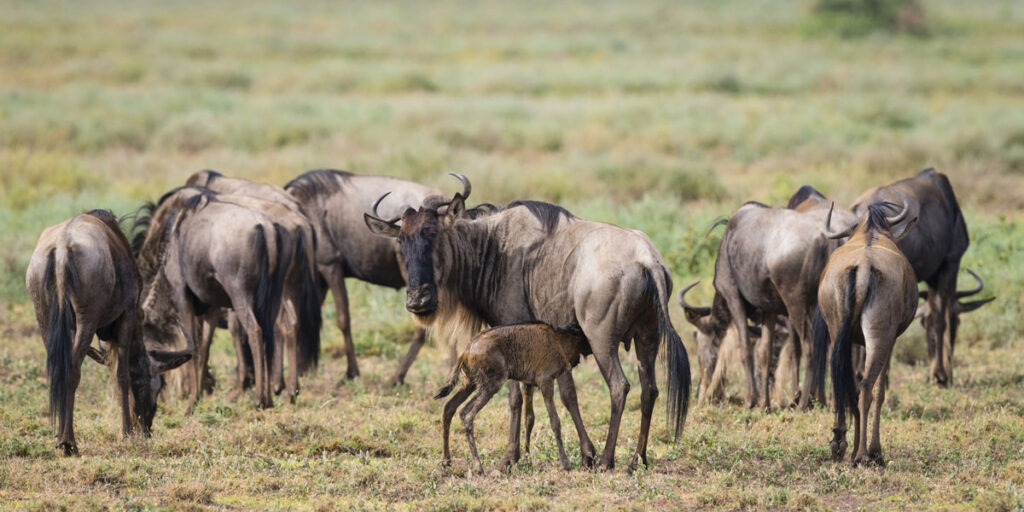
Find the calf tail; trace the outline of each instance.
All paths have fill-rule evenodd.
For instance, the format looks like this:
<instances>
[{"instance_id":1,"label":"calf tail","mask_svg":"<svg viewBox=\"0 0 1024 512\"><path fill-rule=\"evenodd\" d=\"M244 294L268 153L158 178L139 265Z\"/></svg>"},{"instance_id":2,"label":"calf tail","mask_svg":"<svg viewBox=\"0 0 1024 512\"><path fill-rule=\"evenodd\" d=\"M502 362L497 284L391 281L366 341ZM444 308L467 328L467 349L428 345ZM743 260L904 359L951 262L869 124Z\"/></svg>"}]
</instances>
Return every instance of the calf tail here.
<instances>
[{"instance_id":1,"label":"calf tail","mask_svg":"<svg viewBox=\"0 0 1024 512\"><path fill-rule=\"evenodd\" d=\"M657 315L660 343L666 345L667 353L668 379L667 416L668 423L672 426L675 440L681 436L688 410L691 382L691 373L688 355L683 342L671 323L667 304L672 285L671 278L663 267L660 273L648 269L648 279L655 287L653 300Z\"/></svg>"},{"instance_id":2,"label":"calf tail","mask_svg":"<svg viewBox=\"0 0 1024 512\"><path fill-rule=\"evenodd\" d=\"M812 323L811 332L811 337L813 341L811 359L811 375L807 377L811 379L810 391L816 396L823 396L825 384L825 374L827 370L828 356L828 352L831 342L827 326L819 307L815 307Z\"/></svg>"},{"instance_id":3,"label":"calf tail","mask_svg":"<svg viewBox=\"0 0 1024 512\"><path fill-rule=\"evenodd\" d=\"M62 426L67 413L72 369L72 348L76 322L71 299L79 280L73 254L69 248L66 253L66 260L63 284L63 294L57 288L56 250L49 253L44 273L44 287L51 295L50 314L45 342L47 353L46 365L50 383L49 415L52 426L57 419Z\"/></svg>"},{"instance_id":4,"label":"calf tail","mask_svg":"<svg viewBox=\"0 0 1024 512\"><path fill-rule=\"evenodd\" d=\"M301 275L301 288L297 314L298 326L298 370L300 375L304 374L318 365L321 343L320 333L322 322L319 294L319 285L316 274L315 261L311 261L309 247L311 241L307 241L305 232L300 232L296 246L295 260L298 264L298 269Z\"/></svg>"},{"instance_id":5,"label":"calf tail","mask_svg":"<svg viewBox=\"0 0 1024 512\"><path fill-rule=\"evenodd\" d=\"M852 345L854 324L857 316L856 311L856 291L857 269L853 268L849 273L842 321L836 335L831 357L832 381L836 411L848 410L853 411L857 405L857 391L852 358Z\"/></svg>"},{"instance_id":6,"label":"calf tail","mask_svg":"<svg viewBox=\"0 0 1024 512\"><path fill-rule=\"evenodd\" d=\"M449 395L458 382L460 374L464 366L464 358L459 357L457 362L450 371L445 384L433 397L435 400L443 398Z\"/></svg>"}]
</instances>

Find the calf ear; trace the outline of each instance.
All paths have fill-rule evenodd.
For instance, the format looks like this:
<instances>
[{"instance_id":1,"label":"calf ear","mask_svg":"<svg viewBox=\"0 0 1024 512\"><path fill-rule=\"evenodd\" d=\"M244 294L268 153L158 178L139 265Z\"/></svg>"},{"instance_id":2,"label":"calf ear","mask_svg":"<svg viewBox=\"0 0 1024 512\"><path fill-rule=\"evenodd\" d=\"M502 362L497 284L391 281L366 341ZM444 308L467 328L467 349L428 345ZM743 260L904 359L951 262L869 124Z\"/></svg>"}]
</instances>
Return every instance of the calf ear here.
<instances>
[{"instance_id":1,"label":"calf ear","mask_svg":"<svg viewBox=\"0 0 1024 512\"><path fill-rule=\"evenodd\" d=\"M162 373L178 367L190 360L192 356L191 351L176 351L148 350L148 354L151 366L151 373L156 374Z\"/></svg>"},{"instance_id":2,"label":"calf ear","mask_svg":"<svg viewBox=\"0 0 1024 512\"><path fill-rule=\"evenodd\" d=\"M398 236L400 230L399 226L385 221L364 213L364 221L371 232L379 236L389 237L394 238Z\"/></svg>"},{"instance_id":3,"label":"calf ear","mask_svg":"<svg viewBox=\"0 0 1024 512\"><path fill-rule=\"evenodd\" d=\"M465 210L465 199L461 193L456 193L449 205L448 205L446 217L449 222L454 221L455 219L463 217Z\"/></svg>"}]
</instances>

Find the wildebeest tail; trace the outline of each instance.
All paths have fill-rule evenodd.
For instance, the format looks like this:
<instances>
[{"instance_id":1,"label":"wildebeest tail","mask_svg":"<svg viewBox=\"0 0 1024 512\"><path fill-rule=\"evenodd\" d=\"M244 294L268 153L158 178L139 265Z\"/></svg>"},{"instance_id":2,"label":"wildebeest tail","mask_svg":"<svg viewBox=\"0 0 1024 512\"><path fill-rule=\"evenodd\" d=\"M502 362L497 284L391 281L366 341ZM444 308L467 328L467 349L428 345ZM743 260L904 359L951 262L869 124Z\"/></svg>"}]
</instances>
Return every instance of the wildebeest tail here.
<instances>
[{"instance_id":1,"label":"wildebeest tail","mask_svg":"<svg viewBox=\"0 0 1024 512\"><path fill-rule=\"evenodd\" d=\"M275 235L277 266L271 270L270 259L270 249L267 243L267 238L263 225L257 225L252 249L257 256L257 265L259 276L253 306L253 311L256 321L260 328L267 362L273 361L275 347L274 338L274 330L275 320L281 303L282 285L283 278L282 263L287 269L287 259L283 253L283 240L282 233L277 229Z\"/></svg>"},{"instance_id":2,"label":"wildebeest tail","mask_svg":"<svg viewBox=\"0 0 1024 512\"><path fill-rule=\"evenodd\" d=\"M660 273L647 269L648 288L654 284L653 302L657 313L660 343L666 345L668 372L667 421L672 425L675 439L679 439L687 416L691 382L690 366L687 352L680 337L672 325L669 315L667 302L672 288L671 278L663 268Z\"/></svg>"},{"instance_id":3,"label":"wildebeest tail","mask_svg":"<svg viewBox=\"0 0 1024 512\"><path fill-rule=\"evenodd\" d=\"M857 315L856 308L856 294L857 268L852 268L849 275L842 321L836 335L831 358L833 391L836 411L851 410L857 406L857 393L852 356L853 331Z\"/></svg>"},{"instance_id":4,"label":"wildebeest tail","mask_svg":"<svg viewBox=\"0 0 1024 512\"><path fill-rule=\"evenodd\" d=\"M313 244L313 240L307 240L305 232L300 231L294 257L297 262L302 281L297 314L298 318L298 369L300 376L318 365L321 341L320 334L322 322L319 294L319 287L315 266L315 261L310 261L308 254Z\"/></svg>"},{"instance_id":5,"label":"wildebeest tail","mask_svg":"<svg viewBox=\"0 0 1024 512\"><path fill-rule=\"evenodd\" d=\"M48 256L44 274L44 288L51 296L50 313L46 338L47 362L47 371L50 382L50 392L49 413L51 425L57 420L63 425L67 409L69 397L72 360L72 347L76 325L75 314L71 301L71 297L79 281L77 270L74 261L74 253L69 249L66 253L66 259L63 280L63 294L59 293L57 285L56 251L51 251Z\"/></svg>"},{"instance_id":6,"label":"wildebeest tail","mask_svg":"<svg viewBox=\"0 0 1024 512\"><path fill-rule=\"evenodd\" d=\"M445 384L433 397L435 400L443 398L449 395L458 382L460 374L464 365L464 361L462 357L459 357L456 363L450 371Z\"/></svg>"},{"instance_id":7,"label":"wildebeest tail","mask_svg":"<svg viewBox=\"0 0 1024 512\"><path fill-rule=\"evenodd\" d=\"M811 329L812 346L811 363L811 375L808 376L811 380L810 390L817 396L823 396L824 392L825 374L827 370L828 356L828 352L831 341L826 323L819 307L815 307Z\"/></svg>"}]
</instances>

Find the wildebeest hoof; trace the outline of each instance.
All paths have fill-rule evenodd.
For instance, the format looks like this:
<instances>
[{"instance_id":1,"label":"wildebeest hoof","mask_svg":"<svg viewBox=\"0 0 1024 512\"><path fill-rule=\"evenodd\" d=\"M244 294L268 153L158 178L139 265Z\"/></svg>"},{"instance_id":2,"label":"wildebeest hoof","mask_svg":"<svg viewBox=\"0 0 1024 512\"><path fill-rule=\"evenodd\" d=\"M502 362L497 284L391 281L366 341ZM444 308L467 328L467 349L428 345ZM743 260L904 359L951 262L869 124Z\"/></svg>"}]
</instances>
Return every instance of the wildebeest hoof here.
<instances>
[{"instance_id":1,"label":"wildebeest hoof","mask_svg":"<svg viewBox=\"0 0 1024 512\"><path fill-rule=\"evenodd\" d=\"M594 450L592 446L589 451L581 451L581 462L583 466L589 468L593 468L595 464L596 452L595 454Z\"/></svg>"},{"instance_id":2,"label":"wildebeest hoof","mask_svg":"<svg viewBox=\"0 0 1024 512\"><path fill-rule=\"evenodd\" d=\"M355 379L356 377L360 376L360 372L359 372L358 368L348 368L345 375L346 379L351 380Z\"/></svg>"},{"instance_id":3,"label":"wildebeest hoof","mask_svg":"<svg viewBox=\"0 0 1024 512\"><path fill-rule=\"evenodd\" d=\"M452 463L450 459L442 459L441 464L442 468L450 468Z\"/></svg>"},{"instance_id":4,"label":"wildebeest hoof","mask_svg":"<svg viewBox=\"0 0 1024 512\"><path fill-rule=\"evenodd\" d=\"M869 453L867 457L867 462L864 464L871 464L882 468L886 467L886 463L882 454L880 453Z\"/></svg>"},{"instance_id":5,"label":"wildebeest hoof","mask_svg":"<svg viewBox=\"0 0 1024 512\"><path fill-rule=\"evenodd\" d=\"M498 465L502 472L506 473L510 471L514 463L507 455L506 457L502 458Z\"/></svg>"},{"instance_id":6,"label":"wildebeest hoof","mask_svg":"<svg viewBox=\"0 0 1024 512\"><path fill-rule=\"evenodd\" d=\"M837 461L841 461L845 453L847 446L847 442L843 441L839 442L834 440L830 442L830 446L833 460Z\"/></svg>"},{"instance_id":7,"label":"wildebeest hoof","mask_svg":"<svg viewBox=\"0 0 1024 512\"><path fill-rule=\"evenodd\" d=\"M62 451L64 456L77 456L79 453L76 443L62 442L57 445L57 449Z\"/></svg>"}]
</instances>

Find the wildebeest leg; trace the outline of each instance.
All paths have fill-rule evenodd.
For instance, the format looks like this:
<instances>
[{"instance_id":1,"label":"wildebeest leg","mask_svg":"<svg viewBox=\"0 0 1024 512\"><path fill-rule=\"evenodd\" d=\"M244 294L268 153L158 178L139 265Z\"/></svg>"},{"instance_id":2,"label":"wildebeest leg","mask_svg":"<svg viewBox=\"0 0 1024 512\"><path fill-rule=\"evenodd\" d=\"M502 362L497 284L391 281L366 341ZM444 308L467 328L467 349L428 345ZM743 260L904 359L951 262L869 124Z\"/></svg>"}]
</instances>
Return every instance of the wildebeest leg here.
<instances>
[{"instance_id":1,"label":"wildebeest leg","mask_svg":"<svg viewBox=\"0 0 1024 512\"><path fill-rule=\"evenodd\" d=\"M871 440L867 452L867 456L869 461L880 466L885 465L880 442L880 419L881 409L884 401L886 389L888 385L889 359L887 358L883 369L873 388L873 409L872 413L873 417L872 434Z\"/></svg>"},{"instance_id":2,"label":"wildebeest leg","mask_svg":"<svg viewBox=\"0 0 1024 512\"><path fill-rule=\"evenodd\" d=\"M285 388L289 403L294 403L299 391L298 358L298 320L295 297L288 297L282 304L282 308L275 325L275 341L278 345L278 349L274 351L273 365L274 387L274 393L278 394ZM287 379L284 378L283 358L287 355L289 367Z\"/></svg>"},{"instance_id":3,"label":"wildebeest leg","mask_svg":"<svg viewBox=\"0 0 1024 512\"><path fill-rule=\"evenodd\" d=\"M765 315L762 327L762 333L757 345L757 361L759 382L760 406L766 409L770 408L770 388L769 379L771 372L771 366L773 335L775 327L775 315Z\"/></svg>"},{"instance_id":4,"label":"wildebeest leg","mask_svg":"<svg viewBox=\"0 0 1024 512\"><path fill-rule=\"evenodd\" d=\"M952 300L953 293L951 292L954 288L948 285L949 278L941 274L934 284L929 283L929 288L927 301L928 307L923 320L925 326L930 368L930 375L940 387L946 387L949 383L949 377L948 370L945 366L945 341L946 321ZM955 278L952 283L955 285Z\"/></svg>"},{"instance_id":5,"label":"wildebeest leg","mask_svg":"<svg viewBox=\"0 0 1024 512\"><path fill-rule=\"evenodd\" d=\"M558 386L561 400L563 404L569 412L577 432L580 441L581 457L583 467L592 467L596 456L596 451L594 446L586 431L579 409L576 391L573 378L571 373L567 371L561 374L558 379Z\"/></svg>"},{"instance_id":6,"label":"wildebeest leg","mask_svg":"<svg viewBox=\"0 0 1024 512\"><path fill-rule=\"evenodd\" d=\"M130 325L132 321L128 319L132 313L126 313L118 321L116 336L113 345L119 349L116 365L116 378L120 395L122 414L122 435L127 437L133 432L134 420L131 416L130 404L131 384L130 366L131 362L131 352L128 347L141 340L131 338L134 333Z\"/></svg>"},{"instance_id":7,"label":"wildebeest leg","mask_svg":"<svg viewBox=\"0 0 1024 512\"><path fill-rule=\"evenodd\" d=\"M657 385L655 367L660 339L656 330L651 332L641 332L634 338L636 354L639 365L639 378L641 386L641 420L640 431L635 454L629 466L630 472L636 468L639 459L645 466L649 466L646 453L649 436L649 431L655 403L659 393Z\"/></svg>"},{"instance_id":8,"label":"wildebeest leg","mask_svg":"<svg viewBox=\"0 0 1024 512\"><path fill-rule=\"evenodd\" d=\"M58 449L62 449L65 456L78 455L78 450L73 428L73 415L76 392L81 378L81 368L85 355L94 335L95 327L91 325L87 325L83 323L77 326L72 347L71 371L63 424L58 427ZM81 322L80 315L77 321Z\"/></svg>"},{"instance_id":9,"label":"wildebeest leg","mask_svg":"<svg viewBox=\"0 0 1024 512\"><path fill-rule=\"evenodd\" d=\"M743 366L747 384L747 408L754 408L758 402L758 393L755 375L754 361L747 324L746 310L741 298L726 294L726 300L732 319L733 324L737 331L741 360Z\"/></svg>"},{"instance_id":10,"label":"wildebeest leg","mask_svg":"<svg viewBox=\"0 0 1024 512\"><path fill-rule=\"evenodd\" d=\"M521 417L523 402L523 395L518 382L509 380L508 385L509 391L508 396L510 415L510 419L507 445L505 454L499 463L499 467L505 470L509 469L512 465L517 463L520 459L520 437Z\"/></svg>"},{"instance_id":11,"label":"wildebeest leg","mask_svg":"<svg viewBox=\"0 0 1024 512\"><path fill-rule=\"evenodd\" d=\"M201 382L203 392L208 395L212 394L214 389L216 380L210 371L208 363L203 369ZM202 335L206 346L208 347L212 345L212 341L215 333L217 320L215 319L203 323ZM216 315L219 320L220 315Z\"/></svg>"},{"instance_id":12,"label":"wildebeest leg","mask_svg":"<svg viewBox=\"0 0 1024 512\"><path fill-rule=\"evenodd\" d=\"M460 415L466 434L475 467L475 471L479 474L483 474L483 468L479 457L474 435L473 424L477 413L488 403L495 393L499 390L504 379L492 379L481 383L476 393L467 405L461 410Z\"/></svg>"},{"instance_id":13,"label":"wildebeest leg","mask_svg":"<svg viewBox=\"0 0 1024 512\"><path fill-rule=\"evenodd\" d=\"M238 319L246 333L247 338L253 357L255 392L256 399L255 403L257 408L267 408L272 407L272 400L270 390L270 383L266 353L263 341L261 328L257 321L254 313L248 303L235 309Z\"/></svg>"},{"instance_id":14,"label":"wildebeest leg","mask_svg":"<svg viewBox=\"0 0 1024 512\"><path fill-rule=\"evenodd\" d=\"M346 379L353 379L360 375L351 330L349 307L345 277L340 268L332 268L330 272L323 273L331 291L334 301L338 328L342 333L344 339L347 365L346 374Z\"/></svg>"},{"instance_id":15,"label":"wildebeest leg","mask_svg":"<svg viewBox=\"0 0 1024 512\"><path fill-rule=\"evenodd\" d=\"M846 416L847 412L845 408L837 408L835 412L835 421L833 429L834 436L830 444L831 451L833 460L838 461L842 460L848 445L846 439L846 435L848 426Z\"/></svg>"},{"instance_id":16,"label":"wildebeest leg","mask_svg":"<svg viewBox=\"0 0 1024 512\"><path fill-rule=\"evenodd\" d=\"M189 330L191 336L199 341L196 347L194 356L189 362L192 366L193 370L192 374L193 380L190 391L190 398L186 413L187 416L193 413L202 393L203 382L208 362L210 347L212 343L212 329L210 329L211 336L207 339L205 330L207 319L201 319L193 317L185 324L185 328ZM216 313L211 322L215 326L216 318Z\"/></svg>"},{"instance_id":17,"label":"wildebeest leg","mask_svg":"<svg viewBox=\"0 0 1024 512\"><path fill-rule=\"evenodd\" d=\"M457 409L476 389L475 385L470 383L458 391L446 403L443 410L443 449L442 466L450 466L451 460L449 438L451 421Z\"/></svg>"},{"instance_id":18,"label":"wildebeest leg","mask_svg":"<svg viewBox=\"0 0 1024 512\"><path fill-rule=\"evenodd\" d=\"M554 384L552 380L548 380L539 383L549 417L557 448L559 452L559 457L562 469L569 470L570 466L564 448L561 432L559 415L553 400L553 392Z\"/></svg>"},{"instance_id":19,"label":"wildebeest leg","mask_svg":"<svg viewBox=\"0 0 1024 512\"><path fill-rule=\"evenodd\" d=\"M228 325L235 346L237 363L236 374L236 386L228 395L229 399L233 400L240 396L244 390L251 386L254 378L253 373L252 355L250 350L247 336L238 319L236 314L232 312L228 317Z\"/></svg>"},{"instance_id":20,"label":"wildebeest leg","mask_svg":"<svg viewBox=\"0 0 1024 512\"><path fill-rule=\"evenodd\" d=\"M595 359L609 388L611 403L611 410L609 426L606 442L602 455L601 463L602 469L609 470L614 468L615 447L621 419L630 385L624 374L618 356L618 342L595 343L591 338L592 347Z\"/></svg>"},{"instance_id":21,"label":"wildebeest leg","mask_svg":"<svg viewBox=\"0 0 1024 512\"><path fill-rule=\"evenodd\" d=\"M388 385L397 385L404 384L404 379L408 371L415 360L420 350L425 343L426 335L426 330L418 325L414 331L410 346L394 375L388 381Z\"/></svg>"},{"instance_id":22,"label":"wildebeest leg","mask_svg":"<svg viewBox=\"0 0 1024 512\"><path fill-rule=\"evenodd\" d=\"M535 423L535 416L533 406L533 398L534 386L527 384L521 384L521 389L523 396L523 409L525 437L524 448L523 452L527 454L530 452L532 433Z\"/></svg>"},{"instance_id":23,"label":"wildebeest leg","mask_svg":"<svg viewBox=\"0 0 1024 512\"><path fill-rule=\"evenodd\" d=\"M859 395L859 410L858 427L855 439L854 464L863 464L869 462L867 447L867 428L872 409L873 392L875 385L887 364L894 336L880 335L865 329L865 343L866 361L864 377L858 385ZM870 314L865 314L863 321L870 321Z\"/></svg>"},{"instance_id":24,"label":"wildebeest leg","mask_svg":"<svg viewBox=\"0 0 1024 512\"><path fill-rule=\"evenodd\" d=\"M734 345L738 343L738 338L726 335L722 340L719 349L719 354L709 383L701 385L702 390L699 399L701 403L722 403L725 399L725 386L729 355L734 349Z\"/></svg>"}]
</instances>

